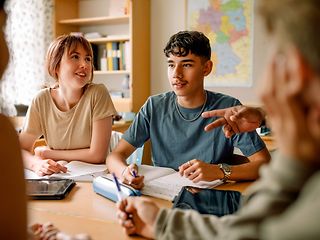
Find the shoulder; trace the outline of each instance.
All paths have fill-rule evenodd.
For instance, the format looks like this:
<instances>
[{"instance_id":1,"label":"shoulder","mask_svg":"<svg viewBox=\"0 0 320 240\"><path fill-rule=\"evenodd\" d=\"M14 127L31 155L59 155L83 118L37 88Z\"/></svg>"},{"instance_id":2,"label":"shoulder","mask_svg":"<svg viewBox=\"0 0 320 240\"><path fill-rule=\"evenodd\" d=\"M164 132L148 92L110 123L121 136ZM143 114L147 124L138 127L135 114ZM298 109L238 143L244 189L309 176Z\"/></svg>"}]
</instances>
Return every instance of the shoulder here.
<instances>
[{"instance_id":1,"label":"shoulder","mask_svg":"<svg viewBox=\"0 0 320 240\"><path fill-rule=\"evenodd\" d=\"M241 105L241 102L236 98L229 95L217 92L208 91L207 89L208 101L211 105L214 104L222 108L229 107L237 105Z\"/></svg>"},{"instance_id":2,"label":"shoulder","mask_svg":"<svg viewBox=\"0 0 320 240\"><path fill-rule=\"evenodd\" d=\"M43 88L45 89L41 89L35 96L33 100L34 103L39 104L43 103L45 101L50 98L50 88Z\"/></svg>"},{"instance_id":3,"label":"shoulder","mask_svg":"<svg viewBox=\"0 0 320 240\"><path fill-rule=\"evenodd\" d=\"M164 108L164 106L168 107L174 98L175 94L172 92L165 92L167 93L163 93L155 95L149 97L140 110L140 113L147 114L145 115L150 115L155 113L159 114L163 112L165 110L163 109L167 110L168 108Z\"/></svg>"},{"instance_id":4,"label":"shoulder","mask_svg":"<svg viewBox=\"0 0 320 240\"><path fill-rule=\"evenodd\" d=\"M50 96L50 88L46 88L42 89L36 94L35 99L39 98L43 98L48 96L49 94Z\"/></svg>"},{"instance_id":5,"label":"shoulder","mask_svg":"<svg viewBox=\"0 0 320 240\"><path fill-rule=\"evenodd\" d=\"M98 84L92 83L87 86L85 91L89 93L102 93L107 92L107 89L105 85L103 84Z\"/></svg>"},{"instance_id":6,"label":"shoulder","mask_svg":"<svg viewBox=\"0 0 320 240\"><path fill-rule=\"evenodd\" d=\"M110 96L109 93L105 85L103 84L98 84L90 83L86 88L85 93L86 99L91 99L100 100L98 99L104 100L102 99L106 100L111 97Z\"/></svg>"},{"instance_id":7,"label":"shoulder","mask_svg":"<svg viewBox=\"0 0 320 240\"><path fill-rule=\"evenodd\" d=\"M149 102L153 104L161 104L171 102L174 98L175 100L175 96L174 92L170 91L171 92L167 92L151 96L148 98L147 102Z\"/></svg>"}]
</instances>

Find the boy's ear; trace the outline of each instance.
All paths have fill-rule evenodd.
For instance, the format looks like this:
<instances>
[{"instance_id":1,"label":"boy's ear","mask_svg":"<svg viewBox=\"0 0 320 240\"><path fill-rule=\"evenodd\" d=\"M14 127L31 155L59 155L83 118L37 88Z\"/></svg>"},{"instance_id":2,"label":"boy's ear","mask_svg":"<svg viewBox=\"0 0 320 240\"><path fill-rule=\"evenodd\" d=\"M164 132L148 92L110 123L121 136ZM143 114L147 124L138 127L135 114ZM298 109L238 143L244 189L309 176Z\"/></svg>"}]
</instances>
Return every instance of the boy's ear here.
<instances>
[{"instance_id":1,"label":"boy's ear","mask_svg":"<svg viewBox=\"0 0 320 240\"><path fill-rule=\"evenodd\" d=\"M212 71L213 63L211 60L207 60L204 65L204 71L203 69L204 73L204 76L208 76L211 72Z\"/></svg>"},{"instance_id":2,"label":"boy's ear","mask_svg":"<svg viewBox=\"0 0 320 240\"><path fill-rule=\"evenodd\" d=\"M286 65L289 76L290 81L288 83L288 89L291 93L295 94L299 92L307 85L311 75L311 69L309 65L302 55L301 53L296 47L290 46L287 50L286 52L287 56L286 60L287 64Z\"/></svg>"}]
</instances>

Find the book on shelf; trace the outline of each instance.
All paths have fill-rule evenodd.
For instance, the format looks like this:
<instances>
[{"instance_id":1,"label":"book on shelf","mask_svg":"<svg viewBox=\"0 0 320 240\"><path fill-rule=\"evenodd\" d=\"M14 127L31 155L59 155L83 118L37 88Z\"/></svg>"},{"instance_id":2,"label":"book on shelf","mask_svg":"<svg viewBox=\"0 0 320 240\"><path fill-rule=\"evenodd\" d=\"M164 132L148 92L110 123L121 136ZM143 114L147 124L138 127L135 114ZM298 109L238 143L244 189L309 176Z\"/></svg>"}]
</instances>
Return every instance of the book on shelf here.
<instances>
[{"instance_id":1,"label":"book on shelf","mask_svg":"<svg viewBox=\"0 0 320 240\"><path fill-rule=\"evenodd\" d=\"M124 69L130 71L131 69L131 48L130 43L129 41L125 41L124 44L123 55L124 53L123 57L124 61Z\"/></svg>"},{"instance_id":2,"label":"book on shelf","mask_svg":"<svg viewBox=\"0 0 320 240\"><path fill-rule=\"evenodd\" d=\"M103 51L102 55L100 59L100 70L103 71L107 71L107 50L105 49L103 49Z\"/></svg>"},{"instance_id":3,"label":"book on shelf","mask_svg":"<svg viewBox=\"0 0 320 240\"><path fill-rule=\"evenodd\" d=\"M113 55L112 46L112 42L108 42L106 43L107 55L107 69L108 71L112 71L113 69L113 60L112 62Z\"/></svg>"},{"instance_id":4,"label":"book on shelf","mask_svg":"<svg viewBox=\"0 0 320 240\"><path fill-rule=\"evenodd\" d=\"M125 70L124 61L124 42L119 42L118 59L119 57L119 70Z\"/></svg>"},{"instance_id":5,"label":"book on shelf","mask_svg":"<svg viewBox=\"0 0 320 240\"><path fill-rule=\"evenodd\" d=\"M129 51L130 46L130 42L128 41L120 41L119 44L119 48L118 52L119 70L129 70L128 65L129 67L130 61L130 57L131 59L130 53L130 49Z\"/></svg>"},{"instance_id":6,"label":"book on shelf","mask_svg":"<svg viewBox=\"0 0 320 240\"><path fill-rule=\"evenodd\" d=\"M65 173L58 173L50 175L42 176L37 175L36 173L30 170L26 169L24 170L25 178L26 179L42 179L59 178L72 179L76 181L83 181L88 182L86 181L92 182L93 179L98 176L102 176L107 175L107 168L106 164L95 164L87 163L80 161L76 161L67 162L62 160L58 162L60 163L67 167L68 171Z\"/></svg>"},{"instance_id":7,"label":"book on shelf","mask_svg":"<svg viewBox=\"0 0 320 240\"><path fill-rule=\"evenodd\" d=\"M99 54L99 46L96 44L91 43L91 45L93 53L93 62L94 68L95 70L100 69L101 69L101 66Z\"/></svg>"},{"instance_id":8,"label":"book on shelf","mask_svg":"<svg viewBox=\"0 0 320 240\"><path fill-rule=\"evenodd\" d=\"M118 54L119 46L119 42L114 42L116 41L112 42L112 68L113 66L112 70L120 70L119 63L119 56L118 58L119 52Z\"/></svg>"},{"instance_id":9,"label":"book on shelf","mask_svg":"<svg viewBox=\"0 0 320 240\"><path fill-rule=\"evenodd\" d=\"M144 186L141 190L141 194L159 198L171 201L173 201L174 197L178 195L183 186L187 186L201 188L212 188L220 185L224 182L220 180L216 180L209 182L201 181L197 183L194 183L186 177L180 176L179 172L175 171L176 170L170 168L158 167L146 165L139 165L139 175L144 175ZM93 181L93 185L95 185L95 182L99 182L98 187L103 188L105 192L110 185L110 180L112 180L112 175L107 173L107 176L95 178ZM111 195L112 191L117 191L113 188L108 190Z\"/></svg>"},{"instance_id":10,"label":"book on shelf","mask_svg":"<svg viewBox=\"0 0 320 240\"><path fill-rule=\"evenodd\" d=\"M105 50L107 57L106 56L107 62L107 70L110 71L126 70L126 60L128 61L126 56L125 47L125 42L121 41L109 41L111 42L107 42L105 46L106 52ZM103 70L103 66L99 69Z\"/></svg>"}]
</instances>

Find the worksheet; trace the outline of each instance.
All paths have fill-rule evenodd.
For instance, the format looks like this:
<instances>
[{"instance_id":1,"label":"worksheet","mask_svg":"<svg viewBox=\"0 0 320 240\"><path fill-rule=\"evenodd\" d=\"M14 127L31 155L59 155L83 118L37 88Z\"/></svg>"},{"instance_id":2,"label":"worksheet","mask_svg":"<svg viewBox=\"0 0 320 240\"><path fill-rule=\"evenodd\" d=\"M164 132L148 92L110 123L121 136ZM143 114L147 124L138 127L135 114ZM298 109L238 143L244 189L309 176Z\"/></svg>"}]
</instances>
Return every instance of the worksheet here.
<instances>
[{"instance_id":1,"label":"worksheet","mask_svg":"<svg viewBox=\"0 0 320 240\"><path fill-rule=\"evenodd\" d=\"M99 176L108 174L107 173L107 168L106 164L95 164L87 163L80 161L73 161L69 162L60 160L62 161L57 161L60 163L66 166L68 170L67 171L66 173L59 173L41 177L31 170L25 169L24 174L25 172L25 179L38 179L59 178L68 178L73 179L76 181L87 181L92 182L93 178Z\"/></svg>"}]
</instances>

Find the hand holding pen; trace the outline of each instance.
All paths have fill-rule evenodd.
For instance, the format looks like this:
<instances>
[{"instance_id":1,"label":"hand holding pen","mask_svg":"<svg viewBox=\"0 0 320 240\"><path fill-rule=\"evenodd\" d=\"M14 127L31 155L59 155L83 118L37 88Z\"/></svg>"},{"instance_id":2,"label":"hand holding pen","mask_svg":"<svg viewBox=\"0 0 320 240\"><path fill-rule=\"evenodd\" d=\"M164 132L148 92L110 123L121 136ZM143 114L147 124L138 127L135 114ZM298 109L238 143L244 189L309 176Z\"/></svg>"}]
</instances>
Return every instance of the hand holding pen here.
<instances>
[{"instance_id":1,"label":"hand holding pen","mask_svg":"<svg viewBox=\"0 0 320 240\"><path fill-rule=\"evenodd\" d=\"M144 186L143 179L144 181L144 176L139 176L138 171L138 166L135 164L130 164L130 165L126 167L122 170L121 177L122 182L131 186L136 189L140 189Z\"/></svg>"},{"instance_id":2,"label":"hand holding pen","mask_svg":"<svg viewBox=\"0 0 320 240\"><path fill-rule=\"evenodd\" d=\"M122 194L121 188L117 178L115 174L113 173L112 172L113 180L114 182L116 187L117 193L118 201L122 201L124 198L124 196Z\"/></svg>"}]
</instances>

